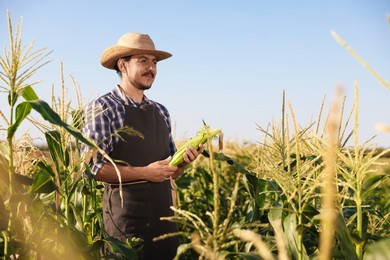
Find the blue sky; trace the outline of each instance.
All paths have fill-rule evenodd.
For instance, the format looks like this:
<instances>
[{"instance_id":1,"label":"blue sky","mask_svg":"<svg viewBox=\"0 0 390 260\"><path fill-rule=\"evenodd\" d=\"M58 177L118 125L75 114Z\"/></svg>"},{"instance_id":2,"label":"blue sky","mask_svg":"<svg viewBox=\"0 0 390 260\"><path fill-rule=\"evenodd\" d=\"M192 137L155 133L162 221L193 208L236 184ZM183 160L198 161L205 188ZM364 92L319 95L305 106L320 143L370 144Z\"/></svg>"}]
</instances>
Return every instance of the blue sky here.
<instances>
[{"instance_id":1,"label":"blue sky","mask_svg":"<svg viewBox=\"0 0 390 260\"><path fill-rule=\"evenodd\" d=\"M69 75L73 76L81 87L83 96L87 100L110 91L118 81L117 74L100 66L100 55L105 48L116 43L119 37L128 32L138 32L150 34L157 48L172 53L173 57L159 63L157 77L152 89L145 93L148 97L165 105L170 110L176 138L189 138L201 127L203 119L214 128L221 128L228 140L262 142L257 126L265 127L274 120L280 122L282 95L283 90L294 110L297 120L302 127L307 127L311 119L317 118L322 100L326 96L326 111L338 86L343 86L346 97L346 107L349 112L353 102L353 87L356 79L359 83L359 143L363 142L376 135L373 142L383 146L390 146L390 134L382 133L374 129L377 123L390 124L390 91L386 89L331 36L332 29L336 32L386 80L390 82L390 27L386 18L390 11L390 1L386 0L268 1L141 1L42 1L2 0L0 4L0 46L8 45L6 10L10 11L13 22L23 16L23 38L26 45L35 39L35 48L45 47L54 52L50 55L51 62L37 73L36 78L43 81L35 87L40 98L49 101L52 84L59 91L61 85L59 67L62 60L64 68L65 83L69 88L70 97L74 94ZM0 102L0 110L6 111L6 102ZM1 100L8 98L1 92ZM32 127L25 124L25 129Z\"/></svg>"}]
</instances>

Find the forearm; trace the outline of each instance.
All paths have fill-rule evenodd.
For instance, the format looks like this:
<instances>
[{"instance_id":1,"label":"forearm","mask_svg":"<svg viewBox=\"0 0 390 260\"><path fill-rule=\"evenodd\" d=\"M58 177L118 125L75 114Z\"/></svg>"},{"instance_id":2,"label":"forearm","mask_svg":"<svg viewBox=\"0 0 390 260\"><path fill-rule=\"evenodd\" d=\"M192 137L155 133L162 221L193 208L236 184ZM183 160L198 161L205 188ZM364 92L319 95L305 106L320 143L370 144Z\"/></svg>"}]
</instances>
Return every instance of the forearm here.
<instances>
[{"instance_id":1,"label":"forearm","mask_svg":"<svg viewBox=\"0 0 390 260\"><path fill-rule=\"evenodd\" d=\"M118 165L116 165L120 173L122 183L123 182L128 182L140 180L146 180L145 175L146 177L147 171L146 167L135 167L120 165L116 164ZM116 183L119 182L118 174L113 165L109 162L108 162L103 165L103 167L96 173L95 180L99 181Z\"/></svg>"},{"instance_id":2,"label":"forearm","mask_svg":"<svg viewBox=\"0 0 390 260\"><path fill-rule=\"evenodd\" d=\"M161 182L172 176L176 172L178 168L177 166L170 166L168 165L171 159L171 156L163 160L154 162L146 166L140 167L125 166L121 165L117 165L118 170L119 170L122 182L128 182L133 181L144 180L154 182ZM96 173L95 180L99 181L108 182L119 182L118 175L114 167L111 163L108 162L103 165L103 167Z\"/></svg>"}]
</instances>

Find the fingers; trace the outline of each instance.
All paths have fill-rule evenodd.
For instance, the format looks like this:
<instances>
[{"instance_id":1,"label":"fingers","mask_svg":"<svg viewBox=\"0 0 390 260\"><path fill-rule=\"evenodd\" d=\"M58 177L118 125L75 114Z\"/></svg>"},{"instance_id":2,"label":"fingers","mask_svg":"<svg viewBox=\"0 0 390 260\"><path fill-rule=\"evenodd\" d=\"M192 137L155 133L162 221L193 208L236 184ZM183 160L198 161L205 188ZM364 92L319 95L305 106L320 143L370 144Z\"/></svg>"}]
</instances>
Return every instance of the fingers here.
<instances>
[{"instance_id":1,"label":"fingers","mask_svg":"<svg viewBox=\"0 0 390 260\"><path fill-rule=\"evenodd\" d=\"M175 173L178 167L176 166L170 166L168 165L172 158L171 156L170 156L166 158L166 159L154 162L148 165L148 169L149 169L147 177L148 180L154 182L161 182L165 180L171 176Z\"/></svg>"},{"instance_id":2,"label":"fingers","mask_svg":"<svg viewBox=\"0 0 390 260\"><path fill-rule=\"evenodd\" d=\"M204 145L202 144L200 144L198 149L198 153L201 154L204 150Z\"/></svg>"},{"instance_id":3,"label":"fingers","mask_svg":"<svg viewBox=\"0 0 390 260\"><path fill-rule=\"evenodd\" d=\"M198 150L197 150L192 146L188 147L186 151L183 158L186 163L190 163L194 161L199 155L201 153L202 153L204 148L203 145L200 144Z\"/></svg>"},{"instance_id":4,"label":"fingers","mask_svg":"<svg viewBox=\"0 0 390 260\"><path fill-rule=\"evenodd\" d=\"M177 166L172 166L164 165L156 169L156 173L155 178L159 180L157 181L163 181L175 174L176 170L177 170Z\"/></svg>"}]
</instances>

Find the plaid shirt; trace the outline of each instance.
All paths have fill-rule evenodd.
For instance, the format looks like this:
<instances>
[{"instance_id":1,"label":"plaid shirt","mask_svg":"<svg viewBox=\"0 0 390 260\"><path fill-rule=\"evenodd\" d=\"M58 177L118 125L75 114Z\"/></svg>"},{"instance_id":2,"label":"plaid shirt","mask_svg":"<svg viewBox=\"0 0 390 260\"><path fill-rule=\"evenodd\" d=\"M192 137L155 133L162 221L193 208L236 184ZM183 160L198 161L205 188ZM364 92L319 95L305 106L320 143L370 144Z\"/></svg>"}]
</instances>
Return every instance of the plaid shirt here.
<instances>
[{"instance_id":1,"label":"plaid shirt","mask_svg":"<svg viewBox=\"0 0 390 260\"><path fill-rule=\"evenodd\" d=\"M83 130L85 135L95 141L98 146L108 154L110 154L119 140L118 136L114 134L117 130L124 126L125 114L125 105L129 105L135 107L150 104L152 104L163 117L167 125L170 134L169 138L170 140L169 144L170 154L172 155L175 153L176 149L171 132L171 127L170 116L167 109L163 105L148 99L145 95L141 104L137 104L127 97L119 86L116 86L112 91L94 100L88 104L85 114L85 124ZM99 152L95 159L91 158L89 165L94 177L107 161ZM88 151L88 146L84 145L82 149L84 152Z\"/></svg>"}]
</instances>

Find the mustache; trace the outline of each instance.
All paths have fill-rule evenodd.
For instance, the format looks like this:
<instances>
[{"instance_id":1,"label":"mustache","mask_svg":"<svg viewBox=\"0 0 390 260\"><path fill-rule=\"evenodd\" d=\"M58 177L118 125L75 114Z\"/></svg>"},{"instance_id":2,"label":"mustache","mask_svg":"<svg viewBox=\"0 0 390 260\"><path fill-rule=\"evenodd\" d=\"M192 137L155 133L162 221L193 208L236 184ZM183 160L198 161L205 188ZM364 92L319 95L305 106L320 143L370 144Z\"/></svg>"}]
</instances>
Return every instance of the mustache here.
<instances>
[{"instance_id":1,"label":"mustache","mask_svg":"<svg viewBox=\"0 0 390 260\"><path fill-rule=\"evenodd\" d=\"M145 72L147 73L143 73L142 76L146 76L151 75L154 79L155 76L153 72Z\"/></svg>"}]
</instances>

